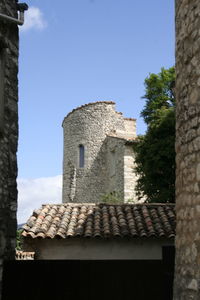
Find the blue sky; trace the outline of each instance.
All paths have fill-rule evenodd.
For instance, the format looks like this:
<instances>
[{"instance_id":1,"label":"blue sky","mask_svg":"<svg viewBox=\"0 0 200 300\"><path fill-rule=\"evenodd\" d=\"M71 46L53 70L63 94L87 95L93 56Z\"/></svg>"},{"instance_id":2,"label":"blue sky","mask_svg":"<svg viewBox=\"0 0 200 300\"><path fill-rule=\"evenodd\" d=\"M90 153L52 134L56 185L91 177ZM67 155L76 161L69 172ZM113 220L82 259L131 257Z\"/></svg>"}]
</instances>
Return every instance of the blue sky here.
<instances>
[{"instance_id":1,"label":"blue sky","mask_svg":"<svg viewBox=\"0 0 200 300\"><path fill-rule=\"evenodd\" d=\"M19 183L19 215L25 215L22 211L22 206L28 208L29 213L34 202L36 207L41 202L60 202L63 147L63 136L61 124L66 114L74 108L83 104L90 102L109 100L115 101L117 110L122 112L127 117L137 118L137 134L145 133L145 124L139 116L145 102L141 98L144 94L144 79L151 73L158 73L162 67L168 68L174 64L174 0L163 1L157 0L142 0L138 1L130 0L62 0L56 1L42 0L26 0L30 8L25 16L26 22L20 31L19 112L19 134L20 132L18 155ZM48 192L56 188L58 193ZM37 189L39 194L34 194Z\"/></svg>"}]
</instances>

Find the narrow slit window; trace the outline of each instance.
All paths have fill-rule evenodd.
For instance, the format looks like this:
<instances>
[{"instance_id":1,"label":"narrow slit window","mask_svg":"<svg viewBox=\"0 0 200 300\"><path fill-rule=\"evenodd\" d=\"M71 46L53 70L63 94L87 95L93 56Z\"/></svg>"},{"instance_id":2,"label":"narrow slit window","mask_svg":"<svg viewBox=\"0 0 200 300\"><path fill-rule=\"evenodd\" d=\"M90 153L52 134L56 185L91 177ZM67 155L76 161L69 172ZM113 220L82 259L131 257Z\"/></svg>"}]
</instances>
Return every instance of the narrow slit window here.
<instances>
[{"instance_id":1,"label":"narrow slit window","mask_svg":"<svg viewBox=\"0 0 200 300\"><path fill-rule=\"evenodd\" d=\"M0 46L0 135L4 134L3 133L4 123L4 55L4 48L1 48Z\"/></svg>"},{"instance_id":2,"label":"narrow slit window","mask_svg":"<svg viewBox=\"0 0 200 300\"><path fill-rule=\"evenodd\" d=\"M84 155L85 157L85 150L83 145L79 145L79 166L80 168L84 168L85 159Z\"/></svg>"}]
</instances>

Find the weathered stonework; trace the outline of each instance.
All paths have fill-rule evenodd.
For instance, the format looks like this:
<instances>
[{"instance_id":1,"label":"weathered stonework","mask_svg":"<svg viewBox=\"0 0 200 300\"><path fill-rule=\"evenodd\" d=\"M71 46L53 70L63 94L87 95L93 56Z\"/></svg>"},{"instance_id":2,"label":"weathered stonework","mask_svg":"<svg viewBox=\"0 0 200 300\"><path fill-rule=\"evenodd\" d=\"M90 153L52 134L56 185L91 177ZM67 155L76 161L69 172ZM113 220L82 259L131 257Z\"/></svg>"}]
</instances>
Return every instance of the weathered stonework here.
<instances>
[{"instance_id":1,"label":"weathered stonework","mask_svg":"<svg viewBox=\"0 0 200 300\"><path fill-rule=\"evenodd\" d=\"M133 142L136 136L136 125L134 119L125 119L122 114L115 111L115 102L97 102L85 105L74 110L68 114L63 123L64 133L64 150L63 173L63 202L98 202L102 201L102 196L109 194L115 194L119 199L136 201L135 192L136 177L134 174L134 153L130 143ZM79 146L83 144L85 152L84 167L79 167Z\"/></svg>"},{"instance_id":2,"label":"weathered stonework","mask_svg":"<svg viewBox=\"0 0 200 300\"><path fill-rule=\"evenodd\" d=\"M177 165L176 188L177 233L176 238L176 264L174 290L174 300L179 300L200 299L200 192L200 96L200 0L176 0L176 90L177 108L176 113L177 117L176 130L176 161Z\"/></svg>"},{"instance_id":3,"label":"weathered stonework","mask_svg":"<svg viewBox=\"0 0 200 300\"><path fill-rule=\"evenodd\" d=\"M17 189L16 185L17 167L16 157L18 137L18 83L17 79L18 69L18 26L0 20L0 100L0 299L1 297L1 285L3 266L3 261L9 259L15 259L15 253L16 221L17 197ZM0 0L0 12L13 17L17 18L17 8L15 0Z\"/></svg>"}]
</instances>

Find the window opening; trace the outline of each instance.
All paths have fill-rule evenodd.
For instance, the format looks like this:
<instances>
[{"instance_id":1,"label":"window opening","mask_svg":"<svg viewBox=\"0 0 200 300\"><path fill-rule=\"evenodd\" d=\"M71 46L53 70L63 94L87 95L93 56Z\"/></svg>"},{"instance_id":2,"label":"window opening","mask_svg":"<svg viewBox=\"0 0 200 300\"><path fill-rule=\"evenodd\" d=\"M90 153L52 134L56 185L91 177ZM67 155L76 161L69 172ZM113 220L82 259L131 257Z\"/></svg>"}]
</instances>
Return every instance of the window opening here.
<instances>
[{"instance_id":1,"label":"window opening","mask_svg":"<svg viewBox=\"0 0 200 300\"><path fill-rule=\"evenodd\" d=\"M85 158L84 155L85 157L85 150L83 145L79 145L79 167L82 168L84 167L84 163L86 162L84 162Z\"/></svg>"},{"instance_id":2,"label":"window opening","mask_svg":"<svg viewBox=\"0 0 200 300\"><path fill-rule=\"evenodd\" d=\"M5 58L5 49L2 47L0 47L0 136L2 136L4 128L4 80L5 82L4 78Z\"/></svg>"},{"instance_id":3,"label":"window opening","mask_svg":"<svg viewBox=\"0 0 200 300\"><path fill-rule=\"evenodd\" d=\"M115 175L116 171L116 153L114 149L112 152L111 150L110 163L110 175L111 177Z\"/></svg>"}]
</instances>

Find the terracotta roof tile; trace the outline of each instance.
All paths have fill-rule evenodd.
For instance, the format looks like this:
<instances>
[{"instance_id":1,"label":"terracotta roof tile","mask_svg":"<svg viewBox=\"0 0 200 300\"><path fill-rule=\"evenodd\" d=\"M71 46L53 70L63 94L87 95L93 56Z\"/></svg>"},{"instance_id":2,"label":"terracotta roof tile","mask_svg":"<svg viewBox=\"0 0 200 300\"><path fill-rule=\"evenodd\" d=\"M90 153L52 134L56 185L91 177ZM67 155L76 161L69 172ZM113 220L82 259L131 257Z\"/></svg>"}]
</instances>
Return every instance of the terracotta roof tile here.
<instances>
[{"instance_id":1,"label":"terracotta roof tile","mask_svg":"<svg viewBox=\"0 0 200 300\"><path fill-rule=\"evenodd\" d=\"M121 134L117 133L111 133L107 134L107 137L112 138L123 140L127 143L134 143L138 140L137 139L136 137L131 137L127 135L129 134L123 133L125 134L119 133Z\"/></svg>"},{"instance_id":2,"label":"terracotta roof tile","mask_svg":"<svg viewBox=\"0 0 200 300\"><path fill-rule=\"evenodd\" d=\"M97 237L101 238L122 237L158 237L173 238L175 235L175 208L174 204L117 204L67 203L62 204L52 205L43 205L41 209L34 211L32 215L24 226L24 230L22 234L24 237L41 238L52 238L82 237L93 238Z\"/></svg>"}]
</instances>

